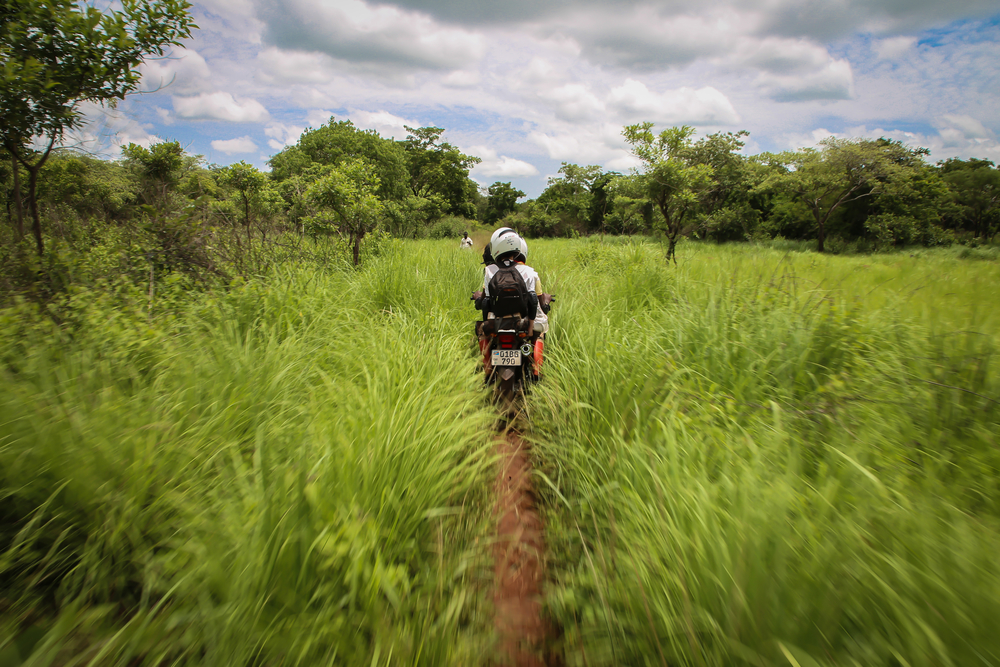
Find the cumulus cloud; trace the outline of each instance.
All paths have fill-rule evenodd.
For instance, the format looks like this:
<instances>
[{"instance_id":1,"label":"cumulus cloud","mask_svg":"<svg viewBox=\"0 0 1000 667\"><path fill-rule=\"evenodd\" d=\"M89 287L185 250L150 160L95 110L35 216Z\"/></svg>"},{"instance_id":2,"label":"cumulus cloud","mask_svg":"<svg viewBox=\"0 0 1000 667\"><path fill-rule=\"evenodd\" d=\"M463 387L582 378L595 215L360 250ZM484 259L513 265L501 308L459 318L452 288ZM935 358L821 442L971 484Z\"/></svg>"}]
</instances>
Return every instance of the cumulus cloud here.
<instances>
[{"instance_id":1,"label":"cumulus cloud","mask_svg":"<svg viewBox=\"0 0 1000 667\"><path fill-rule=\"evenodd\" d=\"M80 104L80 110L86 122L82 127L72 130L65 135L61 145L83 150L91 154L107 158L112 158L120 155L121 147L133 143L147 148L155 143L159 143L164 140L153 132L151 125L141 123L130 115L131 104L126 103L117 108L108 108L89 102ZM39 148L44 150L44 146L36 146Z\"/></svg>"},{"instance_id":2,"label":"cumulus cloud","mask_svg":"<svg viewBox=\"0 0 1000 667\"><path fill-rule=\"evenodd\" d=\"M836 60L830 62L824 67L817 71L802 75L781 75L763 74L758 81L768 90L772 99L781 102L795 102L825 100L842 100L854 98L854 89L853 74L850 63L846 60Z\"/></svg>"},{"instance_id":3,"label":"cumulus cloud","mask_svg":"<svg viewBox=\"0 0 1000 667\"><path fill-rule=\"evenodd\" d=\"M228 155L237 154L243 154L256 152L258 148L254 141L248 135L243 137L227 140L213 140L211 143L212 148Z\"/></svg>"},{"instance_id":4,"label":"cumulus cloud","mask_svg":"<svg viewBox=\"0 0 1000 667\"><path fill-rule=\"evenodd\" d=\"M415 127L422 126L418 121L408 120L385 111L370 112L363 110L354 110L349 112L347 118L360 128L376 130L382 136L387 138L392 137L403 139L408 134L404 126Z\"/></svg>"},{"instance_id":5,"label":"cumulus cloud","mask_svg":"<svg viewBox=\"0 0 1000 667\"><path fill-rule=\"evenodd\" d=\"M146 92L168 88L172 91L180 93L200 92L210 83L211 71L205 59L195 50L177 46L168 57L148 60L140 65L139 70L142 77L140 89Z\"/></svg>"},{"instance_id":6,"label":"cumulus cloud","mask_svg":"<svg viewBox=\"0 0 1000 667\"><path fill-rule=\"evenodd\" d=\"M581 121L596 117L604 111L604 104L590 91L588 86L583 84L567 84L551 89L544 90L538 95L551 103L557 117L570 121Z\"/></svg>"},{"instance_id":7,"label":"cumulus cloud","mask_svg":"<svg viewBox=\"0 0 1000 667\"><path fill-rule=\"evenodd\" d=\"M472 88L478 85L481 79L479 72L474 70L458 70L451 72L442 79L442 84L447 87L454 88Z\"/></svg>"},{"instance_id":8,"label":"cumulus cloud","mask_svg":"<svg viewBox=\"0 0 1000 667\"><path fill-rule=\"evenodd\" d=\"M534 176L539 174L538 169L529 163L506 156L499 156L495 150L487 146L473 146L467 150L463 149L463 153L480 157L482 161L472 169L472 175L479 176L513 178Z\"/></svg>"},{"instance_id":9,"label":"cumulus cloud","mask_svg":"<svg viewBox=\"0 0 1000 667\"><path fill-rule=\"evenodd\" d=\"M255 100L243 98L236 98L228 92L216 92L214 93L205 93L192 97L173 97L174 110L178 117L195 120L219 120L233 122L261 122L267 119L269 115L265 107Z\"/></svg>"},{"instance_id":10,"label":"cumulus cloud","mask_svg":"<svg viewBox=\"0 0 1000 667\"><path fill-rule=\"evenodd\" d=\"M642 83L633 79L627 79L624 84L611 90L608 104L630 121L650 121L667 124L730 125L738 123L740 119L732 104L724 94L712 87L708 86L697 89L687 87L658 93L651 91Z\"/></svg>"},{"instance_id":11,"label":"cumulus cloud","mask_svg":"<svg viewBox=\"0 0 1000 667\"><path fill-rule=\"evenodd\" d=\"M654 7L642 7L633 12L623 12L616 8L603 10L597 15L585 16L574 25L570 22L569 31L581 45L584 55L594 62L611 64L643 71L663 69L673 66L688 64L700 58L724 53L727 49L726 27L713 17L681 15L664 16Z\"/></svg>"},{"instance_id":12,"label":"cumulus cloud","mask_svg":"<svg viewBox=\"0 0 1000 667\"><path fill-rule=\"evenodd\" d=\"M275 47L269 47L258 53L258 75L263 82L276 84L303 83L324 83L331 80L333 73L333 61L327 54L280 49Z\"/></svg>"},{"instance_id":13,"label":"cumulus cloud","mask_svg":"<svg viewBox=\"0 0 1000 667\"><path fill-rule=\"evenodd\" d=\"M944 114L940 119L940 123L943 127L940 131L948 130L953 131L965 139L989 139L993 137L993 133L986 128L981 121L968 115L952 114Z\"/></svg>"},{"instance_id":14,"label":"cumulus cloud","mask_svg":"<svg viewBox=\"0 0 1000 667\"><path fill-rule=\"evenodd\" d=\"M304 130L304 127L296 126L278 122L272 122L265 129L265 136L269 137L268 144L273 150L280 151L285 147L296 143Z\"/></svg>"},{"instance_id":15,"label":"cumulus cloud","mask_svg":"<svg viewBox=\"0 0 1000 667\"><path fill-rule=\"evenodd\" d=\"M896 60L905 54L915 45L917 41L916 37L908 36L899 36L878 40L873 44L873 48L879 60Z\"/></svg>"},{"instance_id":16,"label":"cumulus cloud","mask_svg":"<svg viewBox=\"0 0 1000 667\"><path fill-rule=\"evenodd\" d=\"M579 127L571 131L549 133L538 131L532 132L528 137L531 142L543 149L551 159L582 164L604 164L612 169L619 169L621 164L627 164L626 169L633 166L621 134L622 126L610 123L606 123L596 127Z\"/></svg>"},{"instance_id":17,"label":"cumulus cloud","mask_svg":"<svg viewBox=\"0 0 1000 667\"><path fill-rule=\"evenodd\" d=\"M746 64L774 74L785 75L808 73L821 69L832 61L827 49L807 40L770 37L759 41L749 40L740 46L738 57Z\"/></svg>"},{"instance_id":18,"label":"cumulus cloud","mask_svg":"<svg viewBox=\"0 0 1000 667\"><path fill-rule=\"evenodd\" d=\"M264 36L266 42L280 48L323 53L342 61L409 70L461 69L483 57L484 41L480 35L463 29L439 25L425 13L408 11L392 5L371 5L361 0L343 0L333 3L322 0L257 0L257 14L266 24Z\"/></svg>"}]
</instances>

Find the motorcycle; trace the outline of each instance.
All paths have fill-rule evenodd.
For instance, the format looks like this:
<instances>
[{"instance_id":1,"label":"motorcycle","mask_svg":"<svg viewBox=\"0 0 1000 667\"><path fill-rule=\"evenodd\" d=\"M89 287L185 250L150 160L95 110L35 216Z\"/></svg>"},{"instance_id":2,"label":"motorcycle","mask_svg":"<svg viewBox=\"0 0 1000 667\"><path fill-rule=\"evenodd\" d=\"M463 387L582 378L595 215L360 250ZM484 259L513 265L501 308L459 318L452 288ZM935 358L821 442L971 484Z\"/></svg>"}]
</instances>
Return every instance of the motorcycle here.
<instances>
[{"instance_id":1,"label":"motorcycle","mask_svg":"<svg viewBox=\"0 0 1000 667\"><path fill-rule=\"evenodd\" d=\"M486 383L495 385L495 393L502 399L511 400L519 393L525 392L531 383L539 381L542 366L545 334L532 330L532 321L522 317L510 317L496 318L484 309L482 292L475 292L471 298L486 314L486 319L476 323L476 333L483 362ZM543 293L538 295L539 306L547 313L555 296Z\"/></svg>"}]
</instances>

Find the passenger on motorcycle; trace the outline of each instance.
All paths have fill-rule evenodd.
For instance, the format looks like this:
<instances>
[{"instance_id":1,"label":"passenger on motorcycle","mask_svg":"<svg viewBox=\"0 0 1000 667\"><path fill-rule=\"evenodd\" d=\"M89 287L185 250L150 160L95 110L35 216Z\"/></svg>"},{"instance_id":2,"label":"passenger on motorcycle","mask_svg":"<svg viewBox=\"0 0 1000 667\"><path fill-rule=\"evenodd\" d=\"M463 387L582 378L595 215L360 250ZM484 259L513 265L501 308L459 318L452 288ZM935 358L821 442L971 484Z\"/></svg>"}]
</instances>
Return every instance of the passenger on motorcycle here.
<instances>
[{"instance_id":1,"label":"passenger on motorcycle","mask_svg":"<svg viewBox=\"0 0 1000 667\"><path fill-rule=\"evenodd\" d=\"M542 293L538 273L532 268L526 265L528 250L527 242L509 228L502 228L495 231L490 244L490 251L495 263L487 265L484 273L483 296L484 316L488 318L490 298L489 288L491 280L501 267L513 265L523 278L528 291L528 301L527 312L521 314L533 322L533 332L543 337L548 328L547 303L539 304L538 295Z\"/></svg>"}]
</instances>

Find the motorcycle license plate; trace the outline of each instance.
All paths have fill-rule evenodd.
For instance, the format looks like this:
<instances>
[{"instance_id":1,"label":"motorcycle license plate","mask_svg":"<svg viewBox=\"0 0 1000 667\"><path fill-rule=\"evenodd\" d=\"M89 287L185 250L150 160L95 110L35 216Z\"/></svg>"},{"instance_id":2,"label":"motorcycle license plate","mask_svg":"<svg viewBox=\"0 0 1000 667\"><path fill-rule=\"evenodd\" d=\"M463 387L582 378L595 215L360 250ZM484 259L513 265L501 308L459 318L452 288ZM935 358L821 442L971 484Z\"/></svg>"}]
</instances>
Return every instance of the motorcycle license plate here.
<instances>
[{"instance_id":1,"label":"motorcycle license plate","mask_svg":"<svg viewBox=\"0 0 1000 667\"><path fill-rule=\"evenodd\" d=\"M521 366L521 351L518 349L503 349L501 350L493 350L491 356L491 362L493 366Z\"/></svg>"}]
</instances>

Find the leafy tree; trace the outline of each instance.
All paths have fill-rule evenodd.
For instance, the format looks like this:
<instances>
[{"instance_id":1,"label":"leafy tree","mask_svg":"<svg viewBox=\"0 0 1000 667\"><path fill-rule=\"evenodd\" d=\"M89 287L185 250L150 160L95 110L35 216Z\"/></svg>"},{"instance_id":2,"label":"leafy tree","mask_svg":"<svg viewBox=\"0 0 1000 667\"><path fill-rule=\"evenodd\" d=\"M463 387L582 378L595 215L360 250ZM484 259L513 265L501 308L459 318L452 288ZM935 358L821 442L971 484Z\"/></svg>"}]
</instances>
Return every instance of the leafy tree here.
<instances>
[{"instance_id":1,"label":"leafy tree","mask_svg":"<svg viewBox=\"0 0 1000 667\"><path fill-rule=\"evenodd\" d=\"M54 153L40 172L38 195L41 204L66 210L71 215L81 218L99 217L107 221L124 218L137 196L137 183L123 164L68 152Z\"/></svg>"},{"instance_id":2,"label":"leafy tree","mask_svg":"<svg viewBox=\"0 0 1000 667\"><path fill-rule=\"evenodd\" d=\"M644 194L660 212L663 220L663 230L669 243L666 259L676 262L675 249L686 216L697 206L706 190L712 185L712 167L692 162L690 152L694 128L687 126L669 128L656 135L651 131L654 125L651 121L624 127L623 135L632 149L632 153L643 162L643 170L638 182Z\"/></svg>"},{"instance_id":3,"label":"leafy tree","mask_svg":"<svg viewBox=\"0 0 1000 667\"><path fill-rule=\"evenodd\" d=\"M279 183L289 178L303 174L314 166L336 166L360 159L367 161L372 167L379 180L377 193L382 200L402 200L410 193L406 153L398 143L381 137L375 130L360 130L350 121L335 121L332 117L329 122L319 128L306 130L295 145L287 147L270 159L272 178Z\"/></svg>"},{"instance_id":4,"label":"leafy tree","mask_svg":"<svg viewBox=\"0 0 1000 667\"><path fill-rule=\"evenodd\" d=\"M545 213L558 216L577 229L583 229L591 216L593 204L592 186L601 175L601 167L594 165L583 167L575 164L563 162L558 172L564 176L549 179L547 187L535 202L543 209Z\"/></svg>"},{"instance_id":5,"label":"leafy tree","mask_svg":"<svg viewBox=\"0 0 1000 667\"><path fill-rule=\"evenodd\" d=\"M651 204L645 196L645 187L638 175L617 175L610 180L605 188L609 211L603 218L602 230L606 230L616 234L633 234L644 230L651 211Z\"/></svg>"},{"instance_id":6,"label":"leafy tree","mask_svg":"<svg viewBox=\"0 0 1000 667\"><path fill-rule=\"evenodd\" d=\"M251 225L252 214L266 208L268 199L264 194L269 190L266 175L244 161L222 168L219 180L222 185L232 188L234 192L233 198L242 215L242 223L244 227L248 242L252 240Z\"/></svg>"},{"instance_id":7,"label":"leafy tree","mask_svg":"<svg viewBox=\"0 0 1000 667\"><path fill-rule=\"evenodd\" d=\"M183 149L177 141L155 143L148 148L132 143L122 148L122 153L128 166L134 171L139 184L139 194L145 204L151 206L157 205L165 209L171 192L180 180L182 169L185 165Z\"/></svg>"},{"instance_id":8,"label":"leafy tree","mask_svg":"<svg viewBox=\"0 0 1000 667\"><path fill-rule=\"evenodd\" d=\"M28 171L28 204L32 217L32 229L39 255L44 249L37 200L37 174L66 132L83 124L80 103L87 101L101 104L114 103L136 88L140 77L138 67L150 54L162 55L169 46L179 44L195 27L188 13L191 4L185 0L122 0L120 11L102 11L74 0L5 0L0 7L0 138L12 160L19 237L24 235L24 227L19 167ZM45 148L36 151L31 146L38 139Z\"/></svg>"},{"instance_id":9,"label":"leafy tree","mask_svg":"<svg viewBox=\"0 0 1000 667\"><path fill-rule=\"evenodd\" d=\"M1000 169L995 168L993 162L983 159L975 159L963 160L954 158L939 162L941 177L950 189L953 203L957 209L953 215L974 234L985 241L995 236L1000 225Z\"/></svg>"},{"instance_id":10,"label":"leafy tree","mask_svg":"<svg viewBox=\"0 0 1000 667\"><path fill-rule=\"evenodd\" d=\"M496 182L488 188L488 197L485 221L489 226L494 224L515 210L518 199L525 197L525 193L513 187L511 183Z\"/></svg>"},{"instance_id":11,"label":"leafy tree","mask_svg":"<svg viewBox=\"0 0 1000 667\"><path fill-rule=\"evenodd\" d=\"M340 165L318 180L307 190L307 197L317 209L332 212L338 230L352 241L354 266L358 266L360 262L360 244L365 235L374 228L383 210L383 205L376 193L381 183L374 165L362 159L355 159Z\"/></svg>"},{"instance_id":12,"label":"leafy tree","mask_svg":"<svg viewBox=\"0 0 1000 667\"><path fill-rule=\"evenodd\" d=\"M776 191L806 205L814 217L819 252L823 252L828 223L832 214L845 204L875 195L883 191L888 184L896 183L911 177L914 169L913 158L906 147L895 142L860 139L845 139L829 138L820 142L822 150L806 149L782 154L779 158L786 168L766 179L759 187Z\"/></svg>"},{"instance_id":13,"label":"leafy tree","mask_svg":"<svg viewBox=\"0 0 1000 667\"><path fill-rule=\"evenodd\" d=\"M411 192L414 197L439 200L443 202L442 213L474 218L476 214L475 202L476 184L469 177L469 170L481 162L481 158L463 154L452 144L440 140L445 129L436 127L413 128L404 126L410 134L401 143L407 155Z\"/></svg>"}]
</instances>

